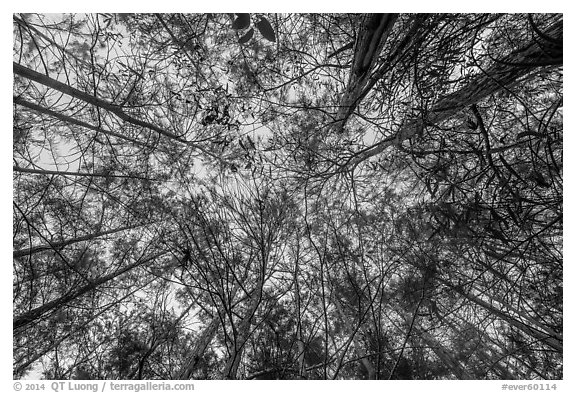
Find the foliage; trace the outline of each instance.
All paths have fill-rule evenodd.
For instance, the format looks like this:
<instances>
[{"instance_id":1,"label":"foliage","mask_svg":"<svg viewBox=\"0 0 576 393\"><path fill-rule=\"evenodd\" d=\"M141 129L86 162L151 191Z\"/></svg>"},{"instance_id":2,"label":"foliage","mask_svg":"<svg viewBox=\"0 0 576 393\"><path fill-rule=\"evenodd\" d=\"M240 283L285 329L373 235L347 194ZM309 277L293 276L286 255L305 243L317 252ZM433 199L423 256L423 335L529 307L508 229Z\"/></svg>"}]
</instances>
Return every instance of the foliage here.
<instances>
[{"instance_id":1,"label":"foliage","mask_svg":"<svg viewBox=\"0 0 576 393\"><path fill-rule=\"evenodd\" d=\"M53 379L562 379L563 101L562 16L554 14L270 14L14 14L13 188L13 270L14 378L38 375Z\"/></svg>"}]
</instances>

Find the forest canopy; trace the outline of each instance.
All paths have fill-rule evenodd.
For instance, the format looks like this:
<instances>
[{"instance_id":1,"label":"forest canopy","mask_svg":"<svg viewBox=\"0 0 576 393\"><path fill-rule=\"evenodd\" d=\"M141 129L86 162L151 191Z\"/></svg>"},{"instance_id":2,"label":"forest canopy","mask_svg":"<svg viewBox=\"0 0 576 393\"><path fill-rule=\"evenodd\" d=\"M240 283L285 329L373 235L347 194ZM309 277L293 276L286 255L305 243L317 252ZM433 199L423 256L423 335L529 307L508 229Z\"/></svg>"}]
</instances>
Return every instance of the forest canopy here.
<instances>
[{"instance_id":1,"label":"forest canopy","mask_svg":"<svg viewBox=\"0 0 576 393\"><path fill-rule=\"evenodd\" d=\"M563 223L563 17L556 14L101 14L13 14L13 378L32 376L53 379L563 379Z\"/></svg>"}]
</instances>

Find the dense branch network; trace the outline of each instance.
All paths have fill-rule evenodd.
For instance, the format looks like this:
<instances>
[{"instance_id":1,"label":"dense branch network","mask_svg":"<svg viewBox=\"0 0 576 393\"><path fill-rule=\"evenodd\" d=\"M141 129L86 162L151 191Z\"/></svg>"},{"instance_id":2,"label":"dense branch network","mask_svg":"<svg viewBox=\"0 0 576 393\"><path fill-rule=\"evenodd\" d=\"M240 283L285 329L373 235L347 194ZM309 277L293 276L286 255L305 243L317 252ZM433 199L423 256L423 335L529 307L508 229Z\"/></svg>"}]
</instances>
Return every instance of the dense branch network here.
<instances>
[{"instance_id":1,"label":"dense branch network","mask_svg":"<svg viewBox=\"0 0 576 393\"><path fill-rule=\"evenodd\" d=\"M562 242L563 19L558 14L249 14L14 14L13 73L13 278L14 378L30 376L56 379L561 379L563 374Z\"/></svg>"}]
</instances>

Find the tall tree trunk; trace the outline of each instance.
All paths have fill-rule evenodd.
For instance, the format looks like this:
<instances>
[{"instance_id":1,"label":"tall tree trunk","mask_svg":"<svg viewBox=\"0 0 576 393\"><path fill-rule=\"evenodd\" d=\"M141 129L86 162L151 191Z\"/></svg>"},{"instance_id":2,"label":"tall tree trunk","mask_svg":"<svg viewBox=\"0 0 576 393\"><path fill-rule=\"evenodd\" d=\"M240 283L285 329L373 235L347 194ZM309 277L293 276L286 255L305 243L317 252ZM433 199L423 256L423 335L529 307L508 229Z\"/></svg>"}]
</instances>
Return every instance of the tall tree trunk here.
<instances>
[{"instance_id":1,"label":"tall tree trunk","mask_svg":"<svg viewBox=\"0 0 576 393\"><path fill-rule=\"evenodd\" d=\"M256 312L261 301L263 287L263 283L261 283L255 294L252 295L246 313L239 323L234 340L232 352L224 368L223 375L223 379L236 379L237 372L245 347L245 345L249 337L252 320Z\"/></svg>"},{"instance_id":2,"label":"tall tree trunk","mask_svg":"<svg viewBox=\"0 0 576 393\"><path fill-rule=\"evenodd\" d=\"M473 346L472 354L482 363L473 365L480 368L486 373L483 375L487 376L487 372L493 369L500 379L514 380L519 378L511 372L511 366L505 362L506 368L500 363L506 360L504 356L494 348L490 348L482 338L486 336L486 332L480 331L478 327L472 323L460 321L456 323L447 318L442 318L442 323L446 324L455 332L457 336L462 337L466 335L466 331L472 330L474 337L478 337L478 340L465 343L468 345ZM476 362L475 358L469 357L469 362ZM462 324L465 326L460 326L458 323ZM476 375L477 379L480 375Z\"/></svg>"},{"instance_id":3,"label":"tall tree trunk","mask_svg":"<svg viewBox=\"0 0 576 393\"><path fill-rule=\"evenodd\" d=\"M198 338L191 351L187 355L188 361L182 367L178 374L178 379L191 379L196 368L197 368L198 364L206 350L215 337L222 322L222 316L217 313L215 313L211 321L204 329ZM239 281L234 286L229 299L233 299L240 287ZM213 302L214 308L219 306ZM224 298L223 294L221 298Z\"/></svg>"},{"instance_id":4,"label":"tall tree trunk","mask_svg":"<svg viewBox=\"0 0 576 393\"><path fill-rule=\"evenodd\" d=\"M302 379L306 379L305 360L305 344L303 339L302 326L301 301L299 279L298 280L299 272L299 260L298 258L300 250L299 249L299 243L297 243L297 248L294 275L295 291L294 295L296 299L296 311L297 315L296 332L297 358L298 370L298 376Z\"/></svg>"},{"instance_id":5,"label":"tall tree trunk","mask_svg":"<svg viewBox=\"0 0 576 393\"><path fill-rule=\"evenodd\" d=\"M212 320L201 333L189 354L187 354L188 360L186 364L182 368L179 373L178 378L184 380L191 379L194 371L197 367L200 360L208 347L216 335L217 332L220 325L220 319L218 315L215 315Z\"/></svg>"},{"instance_id":6,"label":"tall tree trunk","mask_svg":"<svg viewBox=\"0 0 576 393\"><path fill-rule=\"evenodd\" d=\"M466 369L462 366L458 360L454 359L451 353L430 334L423 329L416 323L415 323L413 328L420 338L423 339L437 356L452 372L458 379L465 380L474 379Z\"/></svg>"},{"instance_id":7,"label":"tall tree trunk","mask_svg":"<svg viewBox=\"0 0 576 393\"><path fill-rule=\"evenodd\" d=\"M129 115L119 106L70 86L66 84L30 69L13 61L13 72L18 75L33 81L90 104L107 110L117 116L122 120L128 123L151 130L159 134L199 150L217 160L222 162L222 158L210 152L194 143L187 140L182 137L171 132L163 129L153 124Z\"/></svg>"},{"instance_id":8,"label":"tall tree trunk","mask_svg":"<svg viewBox=\"0 0 576 393\"><path fill-rule=\"evenodd\" d=\"M491 304L468 292L459 286L456 286L444 279L437 277L437 280L441 282L475 304L483 308L495 316L513 326L529 336L539 340L550 347L559 352L563 352L562 337L561 333L549 332L549 330L543 331L521 320L516 318L505 312L495 307Z\"/></svg>"},{"instance_id":9,"label":"tall tree trunk","mask_svg":"<svg viewBox=\"0 0 576 393\"><path fill-rule=\"evenodd\" d=\"M106 231L102 231L96 232L75 238L61 241L57 242L50 242L49 244L34 246L29 248L13 251L13 257L16 258L27 256L40 252L45 251L56 249L60 250L65 247L69 245L81 242L95 239L101 237L131 229L137 228L142 226L145 224L137 224L133 225L129 225L112 229Z\"/></svg>"},{"instance_id":10,"label":"tall tree trunk","mask_svg":"<svg viewBox=\"0 0 576 393\"><path fill-rule=\"evenodd\" d=\"M109 111L117 116L121 119L131 124L152 130L160 134L176 140L183 141L181 138L170 132L166 131L155 125L133 117L125 113L121 107L90 94L84 92L66 84L30 69L13 61L13 72L18 75L41 84L65 94L93 105Z\"/></svg>"},{"instance_id":11,"label":"tall tree trunk","mask_svg":"<svg viewBox=\"0 0 576 393\"><path fill-rule=\"evenodd\" d=\"M350 339L352 344L355 355L359 358L361 363L366 371L370 380L376 379L376 370L372 363L368 358L365 349L364 351L360 342L359 343L357 332L362 329L361 325L356 328L353 327L348 317L344 313L340 300L335 295L334 299L334 303L337 311L342 321L346 327L346 331L351 335ZM339 370L347 352L348 347L346 347L339 361L337 368ZM362 321L358 322L361 324Z\"/></svg>"},{"instance_id":12,"label":"tall tree trunk","mask_svg":"<svg viewBox=\"0 0 576 393\"><path fill-rule=\"evenodd\" d=\"M562 66L562 50L563 26L562 15L558 15L553 24L542 32L549 39L530 42L522 48L511 53L496 62L492 67L473 78L467 85L459 90L440 98L436 104L429 112L425 120L417 119L410 121L399 129L395 136L384 140L372 146L357 153L348 163L352 167L382 152L389 147L400 144L404 141L422 132L426 124L436 124L452 117L459 112L499 91L511 88L536 69L543 66Z\"/></svg>"},{"instance_id":13,"label":"tall tree trunk","mask_svg":"<svg viewBox=\"0 0 576 393\"><path fill-rule=\"evenodd\" d=\"M354 47L354 56L349 79L346 90L342 97L336 117L336 132L342 132L347 120L362 99L377 81L372 75L373 70L384 45L398 17L398 14L369 14L364 17L362 25L359 30Z\"/></svg>"},{"instance_id":14,"label":"tall tree trunk","mask_svg":"<svg viewBox=\"0 0 576 393\"><path fill-rule=\"evenodd\" d=\"M33 174L50 175L70 176L81 177L91 177L114 178L136 179L141 180L150 180L150 179L133 175L115 175L111 173L93 173L81 172L63 171L57 170L39 169L25 168L18 166L13 166L13 171L16 172Z\"/></svg>"},{"instance_id":15,"label":"tall tree trunk","mask_svg":"<svg viewBox=\"0 0 576 393\"><path fill-rule=\"evenodd\" d=\"M70 302L96 289L103 284L111 281L125 273L135 268L143 265L167 253L168 252L164 251L143 259L138 260L114 272L94 280L90 283L70 292L41 306L23 313L13 318L13 328L14 332L39 319L47 313L60 308L66 305Z\"/></svg>"},{"instance_id":16,"label":"tall tree trunk","mask_svg":"<svg viewBox=\"0 0 576 393\"><path fill-rule=\"evenodd\" d=\"M47 346L32 355L27 355L28 357L24 363L20 364L15 361L14 379L18 379L22 377L22 373L35 362L51 351L56 349L66 340L78 333L78 332L88 328L90 324L99 317L109 311L112 307L116 306L129 297L151 283L152 281L156 280L156 276L151 279L144 286L133 289L122 297L112 302L105 306L81 325L75 324L71 331L59 338L55 341L49 342Z\"/></svg>"},{"instance_id":17,"label":"tall tree trunk","mask_svg":"<svg viewBox=\"0 0 576 393\"><path fill-rule=\"evenodd\" d=\"M152 149L156 149L163 150L161 146L152 146L148 144L129 137L125 135L98 127L64 114L60 112L56 112L28 101L21 97L13 97L13 102L16 104L60 120L66 123L75 125L107 135L130 142L134 144Z\"/></svg>"},{"instance_id":18,"label":"tall tree trunk","mask_svg":"<svg viewBox=\"0 0 576 393\"><path fill-rule=\"evenodd\" d=\"M475 287L475 292L481 293L489 299L491 303L495 304L497 309L506 310L515 315L524 323L526 323L538 329L539 330L548 334L552 337L556 337L560 340L564 339L562 333L557 332L552 329L544 324L538 321L529 315L506 302L505 303L502 299L498 299L493 296L487 291L481 291L479 288Z\"/></svg>"}]
</instances>

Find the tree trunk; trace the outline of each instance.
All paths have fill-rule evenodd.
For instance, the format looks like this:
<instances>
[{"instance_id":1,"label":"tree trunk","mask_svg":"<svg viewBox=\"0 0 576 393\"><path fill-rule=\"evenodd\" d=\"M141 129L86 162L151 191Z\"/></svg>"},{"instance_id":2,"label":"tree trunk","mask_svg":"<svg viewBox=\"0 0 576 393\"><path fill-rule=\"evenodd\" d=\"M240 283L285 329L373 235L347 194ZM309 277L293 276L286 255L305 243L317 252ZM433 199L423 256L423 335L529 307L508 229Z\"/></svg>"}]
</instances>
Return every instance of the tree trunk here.
<instances>
[{"instance_id":1,"label":"tree trunk","mask_svg":"<svg viewBox=\"0 0 576 393\"><path fill-rule=\"evenodd\" d=\"M130 225L112 229L111 230L98 232L93 233L75 238L57 242L50 242L49 244L34 246L29 248L13 251L13 258L17 258L34 254L39 252L52 250L56 249L60 250L68 245L94 239L119 232L140 227L145 224L137 224L135 225Z\"/></svg>"},{"instance_id":2,"label":"tree trunk","mask_svg":"<svg viewBox=\"0 0 576 393\"><path fill-rule=\"evenodd\" d=\"M425 121L418 119L413 120L401 127L393 138L388 138L360 152L347 163L353 167L361 162L381 153L386 149L394 145L398 145L420 133L427 124L436 124L452 117L459 112L499 91L513 87L523 78L539 67L546 66L562 66L562 48L563 26L561 16L557 16L555 22L543 32L551 40L534 41L526 45L521 49L511 53L495 63L492 67L473 78L466 86L457 91L440 98L436 104L429 112Z\"/></svg>"},{"instance_id":3,"label":"tree trunk","mask_svg":"<svg viewBox=\"0 0 576 393\"><path fill-rule=\"evenodd\" d=\"M13 171L16 172L33 174L66 176L85 177L117 178L133 179L144 180L150 180L150 179L133 175L116 175L109 173L95 173L79 172L63 171L55 170L39 169L25 168L17 166L13 166Z\"/></svg>"},{"instance_id":4,"label":"tree trunk","mask_svg":"<svg viewBox=\"0 0 576 393\"><path fill-rule=\"evenodd\" d=\"M464 329L456 323L447 318L443 318L442 322L449 326L458 336L464 336L466 330L472 330L475 337L479 337L477 341L469 342L466 343L474 347L472 354L482 363L472 365L481 369L485 372L486 377L489 370L494 369L499 378L509 380L519 379L518 376L511 373L512 367L507 363L505 363L506 367L500 364L500 363L506 359L497 350L486 345L486 341L481 338L487 336L486 332L480 331L478 327L468 322L458 321L464 325ZM466 360L469 360L468 364L475 361L471 356ZM477 379L480 375L476 375Z\"/></svg>"},{"instance_id":5,"label":"tree trunk","mask_svg":"<svg viewBox=\"0 0 576 393\"><path fill-rule=\"evenodd\" d=\"M182 141L182 139L170 132L164 130L152 124L133 117L125 113L121 107L70 86L66 84L23 66L13 61L13 72L18 75L41 84L45 86L61 92L65 94L93 105L107 110L113 113L123 120L134 125L152 130L160 134L176 140Z\"/></svg>"},{"instance_id":6,"label":"tree trunk","mask_svg":"<svg viewBox=\"0 0 576 393\"><path fill-rule=\"evenodd\" d=\"M467 380L474 379L464 367L451 355L449 351L436 340L432 335L425 331L419 326L416 324L414 324L414 329L417 333L421 339L423 339L436 355L443 363L449 367L449 368L458 379L463 380Z\"/></svg>"},{"instance_id":7,"label":"tree trunk","mask_svg":"<svg viewBox=\"0 0 576 393\"><path fill-rule=\"evenodd\" d=\"M346 327L348 332L352 336L351 339L354 350L355 355L359 358L361 363L365 368L368 375L368 379L372 380L376 378L376 371L371 361L368 359L366 351L363 350L361 345L358 339L357 333L361 326L354 328L350 322L349 318L344 315L340 301L337 297L334 297L334 303L342 321ZM338 371L345 357L346 353L348 347L346 347L339 361L337 369Z\"/></svg>"},{"instance_id":8,"label":"tree trunk","mask_svg":"<svg viewBox=\"0 0 576 393\"><path fill-rule=\"evenodd\" d=\"M397 19L398 14L368 14L365 18L358 34L354 48L354 57L346 92L343 94L336 117L336 132L342 132L347 120L362 99L377 81L371 75L372 72L384 45Z\"/></svg>"},{"instance_id":9,"label":"tree trunk","mask_svg":"<svg viewBox=\"0 0 576 393\"><path fill-rule=\"evenodd\" d=\"M467 299L483 308L495 316L513 326L529 336L539 340L550 347L559 352L563 352L562 337L560 334L552 332L552 334L540 330L522 321L517 319L474 295L469 293L459 286L455 286L446 280L440 278L436 279L457 292Z\"/></svg>"},{"instance_id":10,"label":"tree trunk","mask_svg":"<svg viewBox=\"0 0 576 393\"><path fill-rule=\"evenodd\" d=\"M186 380L191 379L194 372L200 360L207 348L214 338L220 325L220 319L218 315L215 315L212 320L197 339L197 340L188 356L188 361L182 368L179 373L178 379Z\"/></svg>"},{"instance_id":11,"label":"tree trunk","mask_svg":"<svg viewBox=\"0 0 576 393\"><path fill-rule=\"evenodd\" d=\"M159 147L151 146L145 143L121 134L98 127L94 126L90 124L59 112L56 112L36 104L30 102L21 97L14 97L13 100L15 104L23 106L27 108L60 120L66 123L72 124L104 134L130 142L140 146L146 147L152 149L157 149L164 150Z\"/></svg>"},{"instance_id":12,"label":"tree trunk","mask_svg":"<svg viewBox=\"0 0 576 393\"><path fill-rule=\"evenodd\" d=\"M299 244L297 243L298 248L296 252L297 258L296 256L294 275L295 290L296 306L297 319L296 328L296 339L297 351L298 376L302 379L306 379L305 360L305 344L303 340L302 327L300 287L298 278L299 266L299 260L298 258L300 250L299 249Z\"/></svg>"},{"instance_id":13,"label":"tree trunk","mask_svg":"<svg viewBox=\"0 0 576 393\"><path fill-rule=\"evenodd\" d=\"M534 327L541 331L546 333L553 337L563 340L563 335L560 333L555 331L549 327L541 323L529 315L524 312L501 300L497 299L488 292L482 292L479 288L474 288L477 292L481 293L491 300L491 302L497 304L497 309L506 310L514 314L522 320L522 322Z\"/></svg>"},{"instance_id":14,"label":"tree trunk","mask_svg":"<svg viewBox=\"0 0 576 393\"><path fill-rule=\"evenodd\" d=\"M86 93L73 87L23 66L13 61L13 72L18 75L41 84L75 98L109 111L117 116L122 120L128 123L154 131L159 134L179 142L197 149L221 162L222 158L204 149L192 142L188 141L182 137L161 128L153 124L139 119L129 115L124 112L121 106L116 105L107 101Z\"/></svg>"},{"instance_id":15,"label":"tree trunk","mask_svg":"<svg viewBox=\"0 0 576 393\"><path fill-rule=\"evenodd\" d=\"M164 255L168 252L160 252L149 257L135 262L126 266L125 267L114 272L99 278L84 286L70 292L62 296L34 309L28 311L13 318L13 328L14 332L37 320L47 313L60 308L87 293L94 290L101 285L113 280L123 274L135 268L154 260L160 256Z\"/></svg>"},{"instance_id":16,"label":"tree trunk","mask_svg":"<svg viewBox=\"0 0 576 393\"><path fill-rule=\"evenodd\" d=\"M223 379L236 379L236 375L245 346L248 339L253 318L260 303L263 289L262 285L260 285L256 294L252 295L248 308L245 315L240 322L234 340L232 353L225 366L223 373Z\"/></svg>"}]
</instances>

